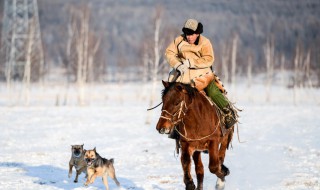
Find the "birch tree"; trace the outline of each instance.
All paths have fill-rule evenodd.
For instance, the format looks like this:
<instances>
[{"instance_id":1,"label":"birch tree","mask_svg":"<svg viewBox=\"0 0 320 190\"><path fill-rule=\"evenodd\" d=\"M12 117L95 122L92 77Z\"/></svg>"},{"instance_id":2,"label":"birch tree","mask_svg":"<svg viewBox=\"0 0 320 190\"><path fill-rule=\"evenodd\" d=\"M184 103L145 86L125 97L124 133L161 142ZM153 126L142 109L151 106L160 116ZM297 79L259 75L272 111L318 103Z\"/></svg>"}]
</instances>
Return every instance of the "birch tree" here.
<instances>
[{"instance_id":1,"label":"birch tree","mask_svg":"<svg viewBox=\"0 0 320 190\"><path fill-rule=\"evenodd\" d=\"M294 90L293 88L294 94L293 92L294 103L296 106L298 99L298 89L299 81L298 83L299 79L299 65L300 55L300 51L299 44L297 44L296 47L295 55L294 60L294 77L293 86Z\"/></svg>"},{"instance_id":2,"label":"birch tree","mask_svg":"<svg viewBox=\"0 0 320 190\"><path fill-rule=\"evenodd\" d=\"M78 105L85 105L86 96L86 92L85 90L88 82L93 82L96 78L99 79L99 75L104 72L99 70L105 68L100 65L104 64L98 61L97 60L97 55L101 45L101 38L97 37L92 30L90 26L90 8L86 5L80 8L70 7L70 18L69 22L68 29L69 38L67 44L67 49L66 54L68 62L67 67L70 71L75 73L74 74L78 91Z\"/></svg>"},{"instance_id":3,"label":"birch tree","mask_svg":"<svg viewBox=\"0 0 320 190\"><path fill-rule=\"evenodd\" d=\"M273 79L274 65L274 41L272 37L267 39L267 42L264 46L264 50L266 61L266 101L269 102L270 100L270 90L272 83Z\"/></svg>"},{"instance_id":4,"label":"birch tree","mask_svg":"<svg viewBox=\"0 0 320 190\"><path fill-rule=\"evenodd\" d=\"M252 96L251 95L252 78L252 65L253 65L252 61L253 63L252 59L252 55L253 54L249 53L248 58L247 73L247 91L249 99L251 99Z\"/></svg>"},{"instance_id":5,"label":"birch tree","mask_svg":"<svg viewBox=\"0 0 320 190\"><path fill-rule=\"evenodd\" d=\"M222 71L224 78L224 80L225 82L229 82L229 56L230 58L229 54L228 47L226 44L223 44L222 49L222 59L221 57L222 65Z\"/></svg>"},{"instance_id":6,"label":"birch tree","mask_svg":"<svg viewBox=\"0 0 320 190\"><path fill-rule=\"evenodd\" d=\"M232 42L232 46L231 63L231 79L232 91L235 91L236 75L236 66L237 50L238 38L239 38L237 34L235 34Z\"/></svg>"},{"instance_id":7,"label":"birch tree","mask_svg":"<svg viewBox=\"0 0 320 190\"><path fill-rule=\"evenodd\" d=\"M22 95L24 98L24 102L26 106L28 106L30 101L30 88L31 70L31 65L32 53L35 37L34 39L35 33L35 22L33 18L29 26L29 31L27 44L27 48L26 63L24 67L23 86Z\"/></svg>"},{"instance_id":8,"label":"birch tree","mask_svg":"<svg viewBox=\"0 0 320 190\"><path fill-rule=\"evenodd\" d=\"M281 54L280 63L281 80L281 85L285 86L285 65L286 59L284 55L285 54Z\"/></svg>"},{"instance_id":9,"label":"birch tree","mask_svg":"<svg viewBox=\"0 0 320 190\"><path fill-rule=\"evenodd\" d=\"M308 84L306 84L307 87L312 88L313 84L312 83L311 76L310 61L310 50L308 50L306 57L303 64L304 70L304 82Z\"/></svg>"},{"instance_id":10,"label":"birch tree","mask_svg":"<svg viewBox=\"0 0 320 190\"><path fill-rule=\"evenodd\" d=\"M158 76L160 69L161 65L164 64L161 60L161 55L163 51L163 41L160 40L160 33L162 22L162 9L161 7L157 7L154 22L154 34L153 38L154 42L153 51L153 58L151 62L151 73L151 83L152 81L151 93L149 103L150 108L154 105L156 94L156 88L158 84ZM150 123L150 115L148 115L147 117L146 124Z\"/></svg>"}]
</instances>

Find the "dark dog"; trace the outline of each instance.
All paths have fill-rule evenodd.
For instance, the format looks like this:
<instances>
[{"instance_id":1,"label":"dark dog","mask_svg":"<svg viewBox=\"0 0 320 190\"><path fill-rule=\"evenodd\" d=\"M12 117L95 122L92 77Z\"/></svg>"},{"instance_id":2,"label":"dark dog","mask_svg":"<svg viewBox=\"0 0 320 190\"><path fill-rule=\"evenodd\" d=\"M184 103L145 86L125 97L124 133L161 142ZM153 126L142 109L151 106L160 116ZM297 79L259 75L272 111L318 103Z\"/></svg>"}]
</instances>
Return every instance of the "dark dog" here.
<instances>
[{"instance_id":1,"label":"dark dog","mask_svg":"<svg viewBox=\"0 0 320 190\"><path fill-rule=\"evenodd\" d=\"M115 170L113 165L114 161L113 159L108 160L108 159L103 158L96 152L96 148L92 149L94 150L85 150L85 154L84 158L87 164L87 171L88 177L86 183L83 185L87 186L88 184L92 184L98 176L102 177L103 181L104 184L107 190L109 189L107 178L107 176L110 176L115 182L117 186L121 186L117 179L115 174Z\"/></svg>"},{"instance_id":2,"label":"dark dog","mask_svg":"<svg viewBox=\"0 0 320 190\"><path fill-rule=\"evenodd\" d=\"M68 177L70 178L72 174L72 168L75 167L76 171L76 176L74 182L77 183L78 181L78 177L83 171L86 175L87 178L87 167L86 163L84 159L84 151L83 146L85 145L81 144L83 145L71 145L71 149L72 153L71 158L69 162L69 173Z\"/></svg>"}]
</instances>

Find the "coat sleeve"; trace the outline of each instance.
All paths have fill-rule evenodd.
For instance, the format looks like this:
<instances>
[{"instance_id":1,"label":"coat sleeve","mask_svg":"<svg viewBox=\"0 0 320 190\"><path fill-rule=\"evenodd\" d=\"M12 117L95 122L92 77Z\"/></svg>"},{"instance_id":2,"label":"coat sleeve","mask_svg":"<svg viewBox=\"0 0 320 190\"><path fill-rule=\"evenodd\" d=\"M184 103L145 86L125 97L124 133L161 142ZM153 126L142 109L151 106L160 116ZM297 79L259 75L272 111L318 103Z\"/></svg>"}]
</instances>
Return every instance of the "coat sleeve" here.
<instances>
[{"instance_id":1,"label":"coat sleeve","mask_svg":"<svg viewBox=\"0 0 320 190\"><path fill-rule=\"evenodd\" d=\"M177 49L178 44L182 41L182 38L181 37L177 37L174 41L170 43L170 44L167 48L165 52L165 56L167 60L167 61L171 67L174 67L177 63L182 62L181 58L179 58L178 53L178 47Z\"/></svg>"},{"instance_id":2,"label":"coat sleeve","mask_svg":"<svg viewBox=\"0 0 320 190\"><path fill-rule=\"evenodd\" d=\"M210 41L206 39L202 47L201 48L200 53L200 57L196 59L189 59L190 63L190 68L207 68L213 65L214 59L214 54L212 45Z\"/></svg>"}]
</instances>

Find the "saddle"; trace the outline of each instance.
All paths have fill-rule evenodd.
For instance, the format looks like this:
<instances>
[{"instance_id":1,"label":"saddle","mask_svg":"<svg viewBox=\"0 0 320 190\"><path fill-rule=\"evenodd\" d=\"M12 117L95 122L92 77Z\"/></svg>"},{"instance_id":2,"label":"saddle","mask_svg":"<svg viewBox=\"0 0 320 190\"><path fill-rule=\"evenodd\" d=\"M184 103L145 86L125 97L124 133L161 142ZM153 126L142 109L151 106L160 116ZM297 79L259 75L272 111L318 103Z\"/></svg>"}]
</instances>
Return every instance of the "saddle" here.
<instances>
[{"instance_id":1,"label":"saddle","mask_svg":"<svg viewBox=\"0 0 320 190\"><path fill-rule=\"evenodd\" d=\"M205 75L200 75L200 76L193 79L194 87L200 92L201 92L213 81L214 81L216 85L223 94L227 94L227 91L225 89L223 84L220 79L216 74L207 72L209 73L203 74Z\"/></svg>"},{"instance_id":2,"label":"saddle","mask_svg":"<svg viewBox=\"0 0 320 190\"><path fill-rule=\"evenodd\" d=\"M225 126L224 122L226 117L224 111L219 108L213 101L205 92L204 90L213 80L215 84L219 89L222 94L226 95L227 93L227 91L225 89L223 84L220 79L216 74L212 73L207 73L205 74L200 76L193 79L194 85L195 88L203 95L204 95L210 104L216 108L218 117L219 117L219 121L220 127L222 131L223 137L228 130Z\"/></svg>"}]
</instances>

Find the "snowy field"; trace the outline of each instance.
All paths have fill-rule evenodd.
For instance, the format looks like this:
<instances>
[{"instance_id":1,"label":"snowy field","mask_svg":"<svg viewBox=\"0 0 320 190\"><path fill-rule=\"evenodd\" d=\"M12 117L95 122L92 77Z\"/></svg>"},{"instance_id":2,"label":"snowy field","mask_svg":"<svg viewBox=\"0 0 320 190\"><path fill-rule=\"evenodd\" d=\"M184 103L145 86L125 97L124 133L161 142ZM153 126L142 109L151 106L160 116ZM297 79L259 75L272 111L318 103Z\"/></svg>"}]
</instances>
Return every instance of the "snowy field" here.
<instances>
[{"instance_id":1,"label":"snowy field","mask_svg":"<svg viewBox=\"0 0 320 190\"><path fill-rule=\"evenodd\" d=\"M86 187L82 186L85 181L83 173L79 178L79 182L74 184L75 170L72 177L68 179L68 165L71 155L71 144L83 144L86 149L97 148L98 153L107 158L114 158L117 178L121 184L121 189L136 190L179 190L184 189L183 179L179 156L174 153L174 141L159 133L154 129L160 113L160 107L148 113L149 103L148 91L151 85L128 84L124 85L87 86L85 90L87 101L85 106L76 106L77 98L75 89L58 86L52 86L48 88L31 90L29 106L24 106L23 97L17 87L9 93L2 83L0 99L0 148L0 189L51 189L83 189L87 190L104 189L102 181L99 177L92 186ZM298 190L320 190L320 91L313 89L298 90L294 96L293 90L279 87L271 89L272 93L269 104L265 102L265 90L263 86L256 85L248 91L243 85L228 91L233 101L237 101L237 106L245 110L240 114L239 136L241 141L246 141L240 144L236 132L232 143L233 148L227 151L225 165L229 168L231 173L226 179L226 190L277 190L281 189ZM205 166L204 190L213 190L216 182L216 177L208 171L208 155L202 155ZM160 102L160 94L162 87L158 86L157 95L154 105ZM115 184L109 177L109 185L111 189L117 189ZM151 120L148 125L145 120Z\"/></svg>"}]
</instances>

